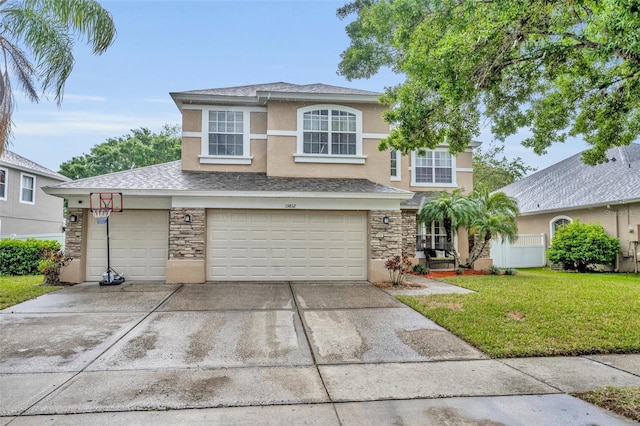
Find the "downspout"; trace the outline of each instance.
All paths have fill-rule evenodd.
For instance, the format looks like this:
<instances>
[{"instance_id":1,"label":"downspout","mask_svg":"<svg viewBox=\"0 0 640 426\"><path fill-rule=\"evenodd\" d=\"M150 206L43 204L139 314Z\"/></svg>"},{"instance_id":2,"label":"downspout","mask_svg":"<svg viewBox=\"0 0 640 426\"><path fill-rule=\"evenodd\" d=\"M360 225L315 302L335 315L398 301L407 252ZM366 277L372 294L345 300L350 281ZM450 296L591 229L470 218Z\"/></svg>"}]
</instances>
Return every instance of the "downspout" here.
<instances>
[{"instance_id":1,"label":"downspout","mask_svg":"<svg viewBox=\"0 0 640 426\"><path fill-rule=\"evenodd\" d=\"M619 240L619 225L618 210L614 209L610 209L608 205L607 207L615 213L615 238ZM620 271L620 249L616 254L615 260L614 271L616 273Z\"/></svg>"}]
</instances>

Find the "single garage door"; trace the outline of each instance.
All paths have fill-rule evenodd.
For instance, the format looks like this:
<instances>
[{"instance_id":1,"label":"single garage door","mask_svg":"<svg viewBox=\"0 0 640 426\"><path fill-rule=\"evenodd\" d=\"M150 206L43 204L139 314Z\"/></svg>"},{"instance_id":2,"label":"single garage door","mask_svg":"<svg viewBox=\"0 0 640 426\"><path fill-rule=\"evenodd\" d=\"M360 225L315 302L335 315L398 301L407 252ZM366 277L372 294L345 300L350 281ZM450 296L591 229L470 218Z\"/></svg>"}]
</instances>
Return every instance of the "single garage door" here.
<instances>
[{"instance_id":1,"label":"single garage door","mask_svg":"<svg viewBox=\"0 0 640 426\"><path fill-rule=\"evenodd\" d=\"M367 243L366 224L366 212L302 211L257 211L209 210L207 222L207 280L215 281L337 280L366 280Z\"/></svg>"},{"instance_id":2,"label":"single garage door","mask_svg":"<svg viewBox=\"0 0 640 426\"><path fill-rule=\"evenodd\" d=\"M168 227L169 216L167 211L149 210L126 210L120 213L112 213L109 218L111 257L111 267L119 273L123 274L128 281L139 280L165 280L165 272L168 249ZM89 214L87 249L87 280L93 281L100 280L107 264L106 253L106 225L99 225L93 217Z\"/></svg>"}]
</instances>

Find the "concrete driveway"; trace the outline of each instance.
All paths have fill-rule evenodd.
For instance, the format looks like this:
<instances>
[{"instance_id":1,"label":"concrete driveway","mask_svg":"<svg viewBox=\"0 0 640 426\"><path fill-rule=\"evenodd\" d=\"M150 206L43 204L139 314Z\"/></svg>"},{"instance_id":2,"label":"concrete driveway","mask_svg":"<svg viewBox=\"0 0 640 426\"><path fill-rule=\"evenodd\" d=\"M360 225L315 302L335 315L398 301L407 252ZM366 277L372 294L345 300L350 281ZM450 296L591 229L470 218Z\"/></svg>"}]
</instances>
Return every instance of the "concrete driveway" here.
<instances>
[{"instance_id":1,"label":"concrete driveway","mask_svg":"<svg viewBox=\"0 0 640 426\"><path fill-rule=\"evenodd\" d=\"M0 311L0 423L23 424L197 423L292 424L626 424L625 420L564 394L561 384L535 376L539 369L548 375L550 366L535 367L538 360L507 363L491 359L367 282L321 283L283 283L187 285L128 283L107 288L88 282ZM640 386L638 374L608 367L616 372L604 375L603 381Z\"/></svg>"}]
</instances>

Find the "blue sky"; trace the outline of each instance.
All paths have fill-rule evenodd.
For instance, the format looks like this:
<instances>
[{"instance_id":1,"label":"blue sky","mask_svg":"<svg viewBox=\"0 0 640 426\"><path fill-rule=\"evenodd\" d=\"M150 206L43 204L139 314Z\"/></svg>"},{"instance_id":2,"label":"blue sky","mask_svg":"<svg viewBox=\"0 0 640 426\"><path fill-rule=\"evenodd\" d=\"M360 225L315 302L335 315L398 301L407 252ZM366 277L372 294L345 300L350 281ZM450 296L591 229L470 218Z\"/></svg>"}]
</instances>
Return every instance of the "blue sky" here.
<instances>
[{"instance_id":1,"label":"blue sky","mask_svg":"<svg viewBox=\"0 0 640 426\"><path fill-rule=\"evenodd\" d=\"M336 9L346 3L331 1L216 1L102 0L101 4L112 13L118 32L117 41L104 55L93 56L85 45L78 41L75 51L76 64L66 86L64 102L61 108L45 98L37 105L18 97L14 117L14 137L9 149L56 171L62 162L90 151L91 147L110 138L127 134L131 129L145 127L158 132L164 124L180 124L180 115L168 92L283 81L300 84L323 83L379 91L402 82L402 77L386 70L368 80L348 81L336 73L341 52L350 44L344 30L346 22L336 18ZM520 145L521 135L509 139L505 152L510 157L520 156L530 165L543 168L586 148L585 144L574 141L552 147L547 155L540 157ZM477 138L488 146L492 137L486 132Z\"/></svg>"}]
</instances>

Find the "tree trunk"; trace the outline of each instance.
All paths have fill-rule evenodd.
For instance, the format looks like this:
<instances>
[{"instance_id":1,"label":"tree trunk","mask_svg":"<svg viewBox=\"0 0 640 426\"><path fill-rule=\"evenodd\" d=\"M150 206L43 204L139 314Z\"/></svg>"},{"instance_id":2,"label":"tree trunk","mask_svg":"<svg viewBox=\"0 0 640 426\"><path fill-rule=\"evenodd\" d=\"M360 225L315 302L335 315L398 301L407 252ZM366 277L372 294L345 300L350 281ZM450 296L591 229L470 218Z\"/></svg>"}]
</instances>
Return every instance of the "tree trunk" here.
<instances>
[{"instance_id":1,"label":"tree trunk","mask_svg":"<svg viewBox=\"0 0 640 426\"><path fill-rule=\"evenodd\" d=\"M487 233L481 241L474 244L473 248L470 253L466 264L463 265L463 267L468 268L472 268L473 264L480 256L491 239L491 234Z\"/></svg>"}]
</instances>

